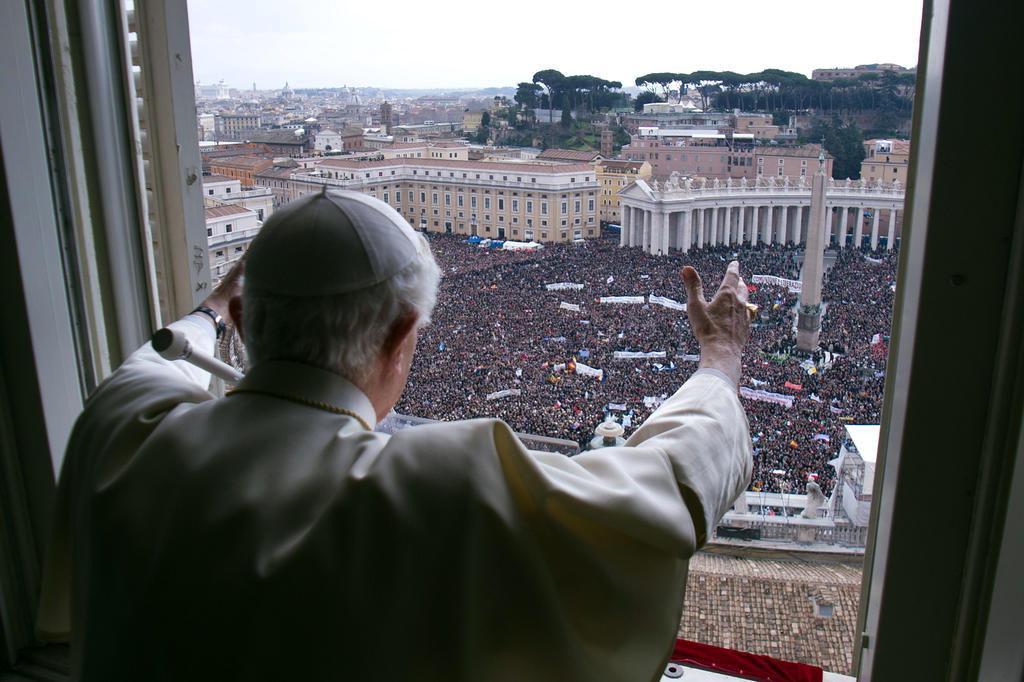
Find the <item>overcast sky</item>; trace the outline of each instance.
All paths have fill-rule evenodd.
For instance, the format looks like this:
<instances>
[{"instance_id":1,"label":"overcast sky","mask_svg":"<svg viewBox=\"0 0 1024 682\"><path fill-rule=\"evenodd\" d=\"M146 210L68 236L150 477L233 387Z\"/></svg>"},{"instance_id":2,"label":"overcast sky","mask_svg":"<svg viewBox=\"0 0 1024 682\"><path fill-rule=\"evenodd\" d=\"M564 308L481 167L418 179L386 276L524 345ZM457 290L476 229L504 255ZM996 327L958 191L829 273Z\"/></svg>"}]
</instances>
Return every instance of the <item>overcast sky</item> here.
<instances>
[{"instance_id":1,"label":"overcast sky","mask_svg":"<svg viewBox=\"0 0 1024 682\"><path fill-rule=\"evenodd\" d=\"M776 67L809 75L813 68L891 61L908 67L917 63L922 0L734 0L720 3L703 0L565 2L561 0L440 1L406 0L299 0L188 0L195 77L203 82L225 81L230 87L272 89L289 82L292 87L373 86L403 88L512 86L544 68L555 68L566 74L589 74L631 85L637 75L657 71L730 70L743 73Z\"/></svg>"}]
</instances>

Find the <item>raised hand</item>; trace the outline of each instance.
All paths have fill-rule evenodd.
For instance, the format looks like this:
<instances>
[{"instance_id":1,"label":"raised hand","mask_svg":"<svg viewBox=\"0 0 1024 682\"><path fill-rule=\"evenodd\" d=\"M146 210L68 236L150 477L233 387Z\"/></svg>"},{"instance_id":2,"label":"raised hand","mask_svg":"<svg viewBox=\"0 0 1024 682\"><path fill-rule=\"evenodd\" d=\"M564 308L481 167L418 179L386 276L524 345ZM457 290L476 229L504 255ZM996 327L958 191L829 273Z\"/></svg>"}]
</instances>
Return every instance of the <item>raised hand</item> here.
<instances>
[{"instance_id":1,"label":"raised hand","mask_svg":"<svg viewBox=\"0 0 1024 682\"><path fill-rule=\"evenodd\" d=\"M701 277L691 265L684 267L681 274L687 290L687 312L693 332L701 347L700 368L715 368L728 376L738 385L740 379L742 350L750 335L750 313L747 306L748 296L746 285L740 276L738 261L731 261L720 286L710 302L705 301Z\"/></svg>"}]
</instances>

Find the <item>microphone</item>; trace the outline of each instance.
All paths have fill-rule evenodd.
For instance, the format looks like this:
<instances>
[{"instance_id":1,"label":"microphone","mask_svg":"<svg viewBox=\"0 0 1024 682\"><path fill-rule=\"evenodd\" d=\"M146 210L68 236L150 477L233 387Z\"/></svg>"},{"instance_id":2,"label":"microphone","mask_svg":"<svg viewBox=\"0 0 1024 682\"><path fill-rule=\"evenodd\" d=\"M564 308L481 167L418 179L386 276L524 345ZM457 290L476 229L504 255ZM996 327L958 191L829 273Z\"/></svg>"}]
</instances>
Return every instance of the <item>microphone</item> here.
<instances>
[{"instance_id":1,"label":"microphone","mask_svg":"<svg viewBox=\"0 0 1024 682\"><path fill-rule=\"evenodd\" d=\"M169 328L162 328L154 333L151 338L152 346L161 357L170 361L183 360L212 374L233 385L237 384L244 378L244 374L227 364L194 348L183 333Z\"/></svg>"}]
</instances>

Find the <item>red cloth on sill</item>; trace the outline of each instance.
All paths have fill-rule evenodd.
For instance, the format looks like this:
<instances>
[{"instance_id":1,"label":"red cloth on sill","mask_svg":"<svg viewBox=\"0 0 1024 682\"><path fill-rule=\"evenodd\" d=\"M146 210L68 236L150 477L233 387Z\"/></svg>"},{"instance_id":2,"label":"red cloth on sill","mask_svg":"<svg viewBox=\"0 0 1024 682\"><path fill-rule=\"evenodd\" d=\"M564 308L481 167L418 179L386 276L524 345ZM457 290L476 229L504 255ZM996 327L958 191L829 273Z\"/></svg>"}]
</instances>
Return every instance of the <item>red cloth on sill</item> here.
<instances>
[{"instance_id":1,"label":"red cloth on sill","mask_svg":"<svg viewBox=\"0 0 1024 682\"><path fill-rule=\"evenodd\" d=\"M699 643L681 639L677 639L671 659L673 662L718 673L731 675L761 682L823 682L823 672L821 668L805 664L777 660L767 656L748 653Z\"/></svg>"}]
</instances>

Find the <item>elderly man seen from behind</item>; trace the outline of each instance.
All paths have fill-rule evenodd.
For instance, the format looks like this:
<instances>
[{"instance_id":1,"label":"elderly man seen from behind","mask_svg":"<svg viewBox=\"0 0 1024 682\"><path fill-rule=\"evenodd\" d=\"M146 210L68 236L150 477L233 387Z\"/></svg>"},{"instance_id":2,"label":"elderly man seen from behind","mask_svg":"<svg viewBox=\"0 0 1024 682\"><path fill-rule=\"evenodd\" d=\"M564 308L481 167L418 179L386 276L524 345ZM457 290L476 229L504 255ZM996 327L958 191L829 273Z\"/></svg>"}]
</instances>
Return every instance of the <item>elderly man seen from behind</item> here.
<instances>
[{"instance_id":1,"label":"elderly man seen from behind","mask_svg":"<svg viewBox=\"0 0 1024 682\"><path fill-rule=\"evenodd\" d=\"M408 377L419 328L429 322L440 274L426 242L388 205L357 192L325 192L292 202L269 218L249 250L244 277L235 270L196 312L172 324L198 349L213 352L218 318L231 316L243 331L251 369L235 391L218 400L208 392L209 375L185 363L163 361L148 344L137 351L96 391L76 424L61 476L56 526L49 551L40 619L42 635L71 638L75 680L242 680L633 681L658 679L676 638L689 560L750 479L752 442L737 392L742 347L750 333L745 288L734 261L710 303L693 268L683 269L691 325L702 346L700 369L622 445L570 457L527 450L504 422L490 418L420 426L389 436L372 430L399 399Z\"/></svg>"}]
</instances>

